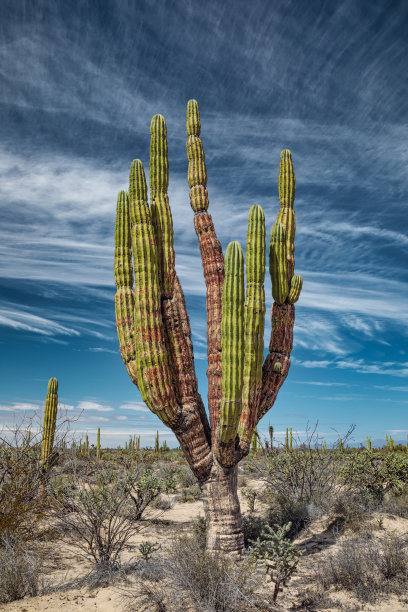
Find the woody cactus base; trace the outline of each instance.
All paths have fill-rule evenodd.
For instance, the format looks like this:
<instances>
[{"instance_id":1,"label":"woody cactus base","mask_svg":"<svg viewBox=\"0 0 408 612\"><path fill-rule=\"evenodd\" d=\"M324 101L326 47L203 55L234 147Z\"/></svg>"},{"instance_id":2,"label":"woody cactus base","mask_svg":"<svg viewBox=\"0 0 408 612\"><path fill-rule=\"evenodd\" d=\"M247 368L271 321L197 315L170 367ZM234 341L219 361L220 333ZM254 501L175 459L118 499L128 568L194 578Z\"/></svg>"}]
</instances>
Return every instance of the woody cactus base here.
<instances>
[{"instance_id":1,"label":"woody cactus base","mask_svg":"<svg viewBox=\"0 0 408 612\"><path fill-rule=\"evenodd\" d=\"M240 554L244 547L240 508L237 493L237 463L250 452L251 441L258 422L272 406L288 373L293 340L294 304L300 296L302 278L294 274L295 214L293 208L295 193L295 179L290 151L282 151L279 172L279 190L280 208L270 236L269 259L273 298L271 338L267 358L263 361L263 342L265 307L264 283L265 267L265 220L262 208L256 204L249 211L246 256L238 242L232 242L227 248L225 261L208 207L207 177L203 147L200 137L200 120L197 102L191 99L187 106L187 148L190 201L194 214L194 224L200 248L206 288L207 321L208 395L209 421L199 392L195 371L190 325L182 289L175 270L172 217L167 193L169 176L165 119L156 114L151 121L150 172L150 207L148 202L146 178L141 160L133 160L130 171L129 192L120 191L117 202L114 273L117 290L115 298L116 323L121 355L131 380L138 388L146 404L175 434L204 494L209 523L207 547L212 551L219 550L233 554Z\"/></svg>"}]
</instances>

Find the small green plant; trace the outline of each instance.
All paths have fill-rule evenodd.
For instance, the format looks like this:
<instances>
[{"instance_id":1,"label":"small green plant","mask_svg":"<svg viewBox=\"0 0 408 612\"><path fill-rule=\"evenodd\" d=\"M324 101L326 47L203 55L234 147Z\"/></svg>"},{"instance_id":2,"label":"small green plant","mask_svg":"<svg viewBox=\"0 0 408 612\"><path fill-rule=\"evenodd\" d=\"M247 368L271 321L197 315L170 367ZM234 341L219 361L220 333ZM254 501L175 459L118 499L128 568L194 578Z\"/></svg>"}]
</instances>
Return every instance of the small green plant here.
<instances>
[{"instance_id":1,"label":"small green plant","mask_svg":"<svg viewBox=\"0 0 408 612\"><path fill-rule=\"evenodd\" d=\"M154 542L143 541L139 546L139 550L142 555L143 559L147 562L148 562L154 553L158 551L161 547L162 546L158 543L156 542L152 543Z\"/></svg>"},{"instance_id":2,"label":"small green plant","mask_svg":"<svg viewBox=\"0 0 408 612\"><path fill-rule=\"evenodd\" d=\"M254 511L255 507L255 501L257 496L257 492L254 489L250 488L243 488L242 490L242 494L243 494L248 504L248 509L251 515Z\"/></svg>"},{"instance_id":3,"label":"small green plant","mask_svg":"<svg viewBox=\"0 0 408 612\"><path fill-rule=\"evenodd\" d=\"M275 526L275 529L268 525L257 540L251 542L250 552L253 558L265 566L266 573L275 584L274 591L272 597L274 603L276 601L279 591L281 585L286 585L296 570L300 558L301 552L287 537L291 529L291 524L290 522L282 526Z\"/></svg>"}]
</instances>

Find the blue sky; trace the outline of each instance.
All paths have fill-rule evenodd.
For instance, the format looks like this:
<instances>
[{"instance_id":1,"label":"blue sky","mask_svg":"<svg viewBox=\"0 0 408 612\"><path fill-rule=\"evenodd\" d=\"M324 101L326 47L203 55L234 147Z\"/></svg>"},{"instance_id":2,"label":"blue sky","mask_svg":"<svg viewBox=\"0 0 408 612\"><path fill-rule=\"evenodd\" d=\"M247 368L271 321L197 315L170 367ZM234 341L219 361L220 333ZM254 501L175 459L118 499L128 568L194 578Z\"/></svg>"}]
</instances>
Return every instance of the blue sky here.
<instances>
[{"instance_id":1,"label":"blue sky","mask_svg":"<svg viewBox=\"0 0 408 612\"><path fill-rule=\"evenodd\" d=\"M292 369L275 405L260 424L261 434L272 423L279 435L288 425L301 435L308 423L319 421L318 430L329 442L355 422L355 442L369 435L381 442L387 433L404 442L408 431L408 265L407 205L408 187L408 112L406 82L408 63L408 3L366 0L322 1L174 1L158 0L82 2L3 0L0 30L0 267L1 425L7 426L43 407L48 378L58 377L60 402L76 420L72 428L93 438L99 424L106 447L123 443L129 434L142 434L142 444L150 444L157 428L172 446L173 436L148 410L127 375L119 354L114 319L113 243L116 194L127 187L130 161L138 156L148 168L149 126L152 115L162 113L167 120L170 173L169 193L175 228L176 267L184 288L191 322L200 390L206 399L206 345L205 290L188 193L185 142L185 108L190 97L199 101L207 166L210 209L224 250L231 239L245 244L248 207L257 202L264 208L268 234L278 210L277 179L280 149L291 148L297 177L296 212L296 271L304 276L304 288L297 307ZM272 302L269 277L266 282L268 312ZM269 338L270 322L267 315L265 343Z\"/></svg>"}]
</instances>

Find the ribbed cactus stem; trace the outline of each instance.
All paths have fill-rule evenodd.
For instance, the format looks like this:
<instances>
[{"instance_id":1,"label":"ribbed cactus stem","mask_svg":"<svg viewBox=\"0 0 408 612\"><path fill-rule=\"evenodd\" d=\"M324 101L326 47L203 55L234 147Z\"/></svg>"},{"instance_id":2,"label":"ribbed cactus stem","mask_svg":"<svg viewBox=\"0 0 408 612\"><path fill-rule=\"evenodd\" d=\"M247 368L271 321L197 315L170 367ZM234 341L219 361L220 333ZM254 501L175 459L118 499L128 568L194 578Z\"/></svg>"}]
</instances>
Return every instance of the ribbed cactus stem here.
<instances>
[{"instance_id":1,"label":"ribbed cactus stem","mask_svg":"<svg viewBox=\"0 0 408 612\"><path fill-rule=\"evenodd\" d=\"M158 453L160 448L159 441L159 432L157 431L155 439L155 444L154 449L156 453Z\"/></svg>"},{"instance_id":2,"label":"ribbed cactus stem","mask_svg":"<svg viewBox=\"0 0 408 612\"><path fill-rule=\"evenodd\" d=\"M212 439L215 443L219 422L219 410L222 392L221 339L222 295L224 276L224 260L221 245L217 237L211 215L207 212L209 205L205 159L202 142L200 138L200 118L197 100L189 100L187 107L187 121L186 125L187 141L186 145L188 161L188 182L190 189L190 203L194 213L194 226L198 238L206 287L207 332L208 386L208 405Z\"/></svg>"},{"instance_id":3,"label":"ribbed cactus stem","mask_svg":"<svg viewBox=\"0 0 408 612\"><path fill-rule=\"evenodd\" d=\"M137 349L138 386L144 400L152 411L167 425L172 426L178 421L179 410L172 383L172 375L166 343L162 317L158 264L152 222L147 199L147 187L143 166L140 160L134 160L131 165L129 184L130 216L132 227L132 245L136 291L134 300L135 334Z\"/></svg>"},{"instance_id":4,"label":"ribbed cactus stem","mask_svg":"<svg viewBox=\"0 0 408 612\"><path fill-rule=\"evenodd\" d=\"M156 240L159 275L162 292L162 297L172 298L175 278L175 256L173 246L173 224L167 191L168 190L169 174L167 138L167 130L165 120L162 115L155 115L152 119L150 129L151 138L149 171L151 200L150 199L152 221Z\"/></svg>"},{"instance_id":5,"label":"ribbed cactus stem","mask_svg":"<svg viewBox=\"0 0 408 612\"><path fill-rule=\"evenodd\" d=\"M290 304L293 304L298 301L301 291L303 283L303 281L302 276L298 275L294 275L291 280L291 283L289 293L287 300Z\"/></svg>"},{"instance_id":6,"label":"ribbed cactus stem","mask_svg":"<svg viewBox=\"0 0 408 612\"><path fill-rule=\"evenodd\" d=\"M251 439L257 420L257 408L262 387L262 365L263 361L265 304L264 280L265 272L265 220L262 208L255 204L249 211L246 253L246 297L244 307L244 360L242 402L242 409L238 431L242 449L249 448Z\"/></svg>"},{"instance_id":7,"label":"ribbed cactus stem","mask_svg":"<svg viewBox=\"0 0 408 612\"><path fill-rule=\"evenodd\" d=\"M289 448L289 435L288 428L286 428L285 439L285 450L288 450Z\"/></svg>"},{"instance_id":8,"label":"ribbed cactus stem","mask_svg":"<svg viewBox=\"0 0 408 612\"><path fill-rule=\"evenodd\" d=\"M289 449L292 453L293 447L293 432L292 427L290 427L289 438Z\"/></svg>"},{"instance_id":9,"label":"ribbed cactus stem","mask_svg":"<svg viewBox=\"0 0 408 612\"><path fill-rule=\"evenodd\" d=\"M270 424L268 430L269 431L270 445L271 450L273 447L273 443L274 427L271 425Z\"/></svg>"},{"instance_id":10,"label":"ribbed cactus stem","mask_svg":"<svg viewBox=\"0 0 408 612\"><path fill-rule=\"evenodd\" d=\"M100 454L101 447L100 442L101 436L101 432L100 427L98 427L97 434L96 446L96 450L97 460L99 461L101 457L101 452Z\"/></svg>"},{"instance_id":11,"label":"ribbed cactus stem","mask_svg":"<svg viewBox=\"0 0 408 612\"><path fill-rule=\"evenodd\" d=\"M270 237L269 258L269 262L272 285L272 294L273 298L277 304L283 304L287 298L289 290L288 277L288 264L286 256L286 234L284 226L280 223L275 223L272 228Z\"/></svg>"},{"instance_id":12,"label":"ribbed cactus stem","mask_svg":"<svg viewBox=\"0 0 408 612\"><path fill-rule=\"evenodd\" d=\"M291 279L294 273L294 259L295 219L295 213L293 208L295 196L295 177L290 150L282 150L280 160L278 183L280 206L280 210L277 217L277 222L281 223L285 229L286 251L286 256L288 264L288 280Z\"/></svg>"},{"instance_id":13,"label":"ribbed cactus stem","mask_svg":"<svg viewBox=\"0 0 408 612\"><path fill-rule=\"evenodd\" d=\"M42 441L42 452L41 457L44 470L47 470L50 466L50 458L52 454L53 448L56 425L58 402L58 382L56 378L50 378L48 385L44 413L44 417Z\"/></svg>"},{"instance_id":14,"label":"ribbed cactus stem","mask_svg":"<svg viewBox=\"0 0 408 612\"><path fill-rule=\"evenodd\" d=\"M235 440L242 406L243 369L244 357L244 257L242 249L238 242L231 242L227 248L225 262L225 279L223 288L222 303L222 396L220 415L220 433L219 438L222 443L228 443Z\"/></svg>"}]
</instances>

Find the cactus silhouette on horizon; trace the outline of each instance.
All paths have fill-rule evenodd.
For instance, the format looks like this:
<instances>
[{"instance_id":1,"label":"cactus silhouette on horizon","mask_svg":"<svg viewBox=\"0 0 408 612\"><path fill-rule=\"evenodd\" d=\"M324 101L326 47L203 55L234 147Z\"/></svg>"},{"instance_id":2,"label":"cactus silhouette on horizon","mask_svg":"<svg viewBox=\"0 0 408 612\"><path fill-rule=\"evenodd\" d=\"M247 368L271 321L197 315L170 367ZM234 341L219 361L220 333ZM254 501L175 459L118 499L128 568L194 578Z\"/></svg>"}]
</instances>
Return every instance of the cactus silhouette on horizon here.
<instances>
[{"instance_id":1,"label":"cactus silhouette on horizon","mask_svg":"<svg viewBox=\"0 0 408 612\"><path fill-rule=\"evenodd\" d=\"M206 285L208 385L208 418L199 392L195 370L190 325L183 292L175 268L175 255L173 247L173 224L167 191L169 178L166 124L162 115L154 115L150 128L150 206L148 200L146 179L142 163L138 158L131 163L128 193L120 190L117 201L114 272L117 289L115 297L116 323L121 355L131 380L138 388L145 403L174 433L205 496L209 524L207 542L208 550L238 554L243 551L242 521L237 493L237 464L250 450L253 435L260 420L272 406L289 371L292 346L295 308L302 286L302 278L294 273L295 214L293 207L295 192L295 178L290 150L282 150L278 180L280 207L270 236L269 263L274 303L271 314L272 329L269 351L265 360L263 343L265 308L264 278L265 272L265 216L259 204L250 207L245 258L239 242L233 242L227 247L225 261L209 210L205 158L200 134L201 126L197 101L189 100L187 107L187 134L188 180L195 229L198 239Z\"/></svg>"}]
</instances>

